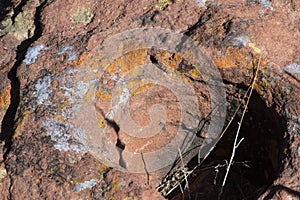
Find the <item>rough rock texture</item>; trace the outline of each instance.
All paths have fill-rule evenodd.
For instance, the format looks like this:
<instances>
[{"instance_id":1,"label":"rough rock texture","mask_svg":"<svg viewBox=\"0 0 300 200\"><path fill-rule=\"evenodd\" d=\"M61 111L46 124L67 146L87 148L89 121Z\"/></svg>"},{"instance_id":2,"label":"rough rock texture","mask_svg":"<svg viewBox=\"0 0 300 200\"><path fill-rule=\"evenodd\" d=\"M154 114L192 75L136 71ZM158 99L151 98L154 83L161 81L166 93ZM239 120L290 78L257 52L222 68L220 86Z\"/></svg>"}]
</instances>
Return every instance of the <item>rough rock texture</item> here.
<instances>
[{"instance_id":1,"label":"rough rock texture","mask_svg":"<svg viewBox=\"0 0 300 200\"><path fill-rule=\"evenodd\" d=\"M111 99L121 101L128 94L119 86L120 91L112 89L118 84L117 79L123 76L137 76L137 74L126 74L147 62L160 66L159 70L176 78L180 77L194 88L197 101L201 108L201 116L208 116L212 109L209 104L211 100L203 82L198 80L199 75L190 63L184 62L181 56L175 53L143 48L123 55L110 63L100 77L94 77L86 72L91 72L108 64L107 57L100 55L95 51L104 40L116 34L130 29L148 27L162 27L186 34L205 49L214 65L219 69L225 84L227 96L227 123L251 82L259 62L260 66L253 100L249 106L249 114L242 131L245 143L241 145L236 162L250 161L249 165L252 171L244 171L245 167L233 169L223 194L223 199L239 199L243 198L258 199L300 199L300 108L299 104L300 76L300 3L296 1L259 1L249 0L237 3L229 0L204 1L178 0L164 4L160 1L150 0L114 1L102 0L74 1L50 0L0 1L0 122L1 126L0 141L0 199L179 199L191 197L193 199L216 199L224 173L224 165L221 161L229 158L236 125L230 128L224 140L220 141L221 148L212 153L204 167L199 169L190 177L190 188L181 194L179 187L169 195L163 192L170 189L168 176L171 165L149 174L145 165L145 173L128 173L107 165L106 161L96 156L104 150L97 148L97 138L87 131L88 127L97 127L105 132L108 140L118 148L119 157L111 159L122 167L136 163L136 159L124 164L122 157L124 150L142 154L166 145L180 123L180 106L176 97L169 88L154 85L147 82L131 80L127 82L131 97L129 110L132 118L140 127L151 123L151 117L162 108L149 112L151 105L167 102L167 124L158 135L150 139L130 137L118 127L123 119L115 119L106 115L112 110ZM205 127L193 134L197 136L193 148L207 135ZM189 170L195 166L192 157L196 156L195 151L183 157L184 162L189 164ZM89 109L95 98L97 103L92 106L96 114L91 113ZM85 109L81 100L88 102ZM159 185L165 189L156 190ZM121 51L127 48L120 45ZM191 95L187 91L184 96ZM191 110L197 109L190 105Z\"/></svg>"}]
</instances>

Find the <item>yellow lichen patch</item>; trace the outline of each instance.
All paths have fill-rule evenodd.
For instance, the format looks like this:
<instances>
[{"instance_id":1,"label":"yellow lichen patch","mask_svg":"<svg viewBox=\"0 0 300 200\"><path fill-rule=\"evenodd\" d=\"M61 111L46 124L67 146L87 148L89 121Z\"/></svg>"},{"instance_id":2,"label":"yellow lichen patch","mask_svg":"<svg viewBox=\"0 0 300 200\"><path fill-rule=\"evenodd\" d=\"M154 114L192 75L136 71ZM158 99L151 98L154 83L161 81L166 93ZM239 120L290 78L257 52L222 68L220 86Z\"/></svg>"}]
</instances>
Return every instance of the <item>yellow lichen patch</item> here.
<instances>
[{"instance_id":1,"label":"yellow lichen patch","mask_svg":"<svg viewBox=\"0 0 300 200\"><path fill-rule=\"evenodd\" d=\"M100 87L99 89L98 87L98 89L95 94L95 97L101 101L102 102L104 102L108 100L111 100L112 96L112 94L103 92Z\"/></svg>"},{"instance_id":2,"label":"yellow lichen patch","mask_svg":"<svg viewBox=\"0 0 300 200\"><path fill-rule=\"evenodd\" d=\"M127 65L123 66L121 66L122 68L122 73L124 74L133 69L137 67L145 64L145 58L147 54L147 53L146 49L142 49L134 51L133 51L128 54L126 54L125 59Z\"/></svg>"},{"instance_id":3,"label":"yellow lichen patch","mask_svg":"<svg viewBox=\"0 0 300 200\"><path fill-rule=\"evenodd\" d=\"M148 83L140 85L133 90L130 90L131 95L134 96L145 91L149 91L153 89L154 85L153 83Z\"/></svg>"},{"instance_id":4,"label":"yellow lichen patch","mask_svg":"<svg viewBox=\"0 0 300 200\"><path fill-rule=\"evenodd\" d=\"M252 69L257 66L253 66L253 63L257 63L259 59L259 55L251 56L241 51L239 48L233 47L232 48L231 46L227 48L225 55L218 57L213 60L214 65L218 68L223 69L237 68L246 69ZM267 66L267 61L262 59L261 58L260 65L261 65L260 69L265 69L266 64Z\"/></svg>"},{"instance_id":5,"label":"yellow lichen patch","mask_svg":"<svg viewBox=\"0 0 300 200\"><path fill-rule=\"evenodd\" d=\"M167 7L170 3L168 0L158 0L156 6L155 4L155 8L162 10Z\"/></svg>"},{"instance_id":6,"label":"yellow lichen patch","mask_svg":"<svg viewBox=\"0 0 300 200\"><path fill-rule=\"evenodd\" d=\"M236 68L252 69L253 67L252 63L252 59L247 57L247 55L243 53L238 49L240 48L232 47L231 46L227 48L226 53L224 56L218 57L215 59L213 61L216 67L223 69Z\"/></svg>"},{"instance_id":7,"label":"yellow lichen patch","mask_svg":"<svg viewBox=\"0 0 300 200\"><path fill-rule=\"evenodd\" d=\"M269 64L267 60L261 58L259 54L261 50L259 49L252 43L253 44L247 44L258 54L250 55L249 56L248 51L243 51L238 48L234 47L228 47L225 55L218 57L213 60L214 65L218 68L223 69L231 69L236 68L240 70L256 70L258 67L259 69L259 75L267 73L268 65ZM267 95L268 91L270 91L271 87L270 83L268 81L259 78L257 82L254 84L254 88L259 94L263 96ZM251 79L247 79L249 80L244 82L246 85L249 84ZM259 64L259 67L257 65Z\"/></svg>"},{"instance_id":8,"label":"yellow lichen patch","mask_svg":"<svg viewBox=\"0 0 300 200\"><path fill-rule=\"evenodd\" d=\"M104 122L103 118L98 118L98 125L101 129L102 128L105 126L105 120Z\"/></svg>"},{"instance_id":9,"label":"yellow lichen patch","mask_svg":"<svg viewBox=\"0 0 300 200\"><path fill-rule=\"evenodd\" d=\"M100 99L103 103L104 102L111 99L112 97L112 95L107 93L103 93L105 94L102 94Z\"/></svg>"},{"instance_id":10,"label":"yellow lichen patch","mask_svg":"<svg viewBox=\"0 0 300 200\"><path fill-rule=\"evenodd\" d=\"M143 80L132 80L126 83L126 87L129 88L130 94L133 95L134 91L138 88L144 84L145 84L145 81L147 80L145 80L141 79Z\"/></svg>"},{"instance_id":11,"label":"yellow lichen patch","mask_svg":"<svg viewBox=\"0 0 300 200\"><path fill-rule=\"evenodd\" d=\"M137 49L139 50L132 51L128 53L123 55L123 56L116 59L113 63L109 65L106 69L107 72L113 75L114 74L115 74L119 69L123 77L127 72L128 72L134 69L139 66L141 66L145 64L145 58L147 54L147 50L145 49Z\"/></svg>"},{"instance_id":12,"label":"yellow lichen patch","mask_svg":"<svg viewBox=\"0 0 300 200\"><path fill-rule=\"evenodd\" d=\"M31 113L29 111L25 111L27 112L24 112L23 116L21 120L22 121L19 121L15 132L13 137L14 139L22 134L22 133L25 129L27 127L25 127L28 121L29 121L30 115Z\"/></svg>"},{"instance_id":13,"label":"yellow lichen patch","mask_svg":"<svg viewBox=\"0 0 300 200\"><path fill-rule=\"evenodd\" d=\"M192 81L188 78L190 77L194 79L198 79L201 75L200 71L196 69L192 63L195 63L194 58L190 51L183 52L188 56L189 60L184 60L182 55L175 53L171 53L167 51L161 50L159 53L158 59L162 62L165 68L164 70L173 78L179 78L185 81L189 82ZM180 68L179 66L183 61L183 60L187 63L182 66L188 66L188 68Z\"/></svg>"},{"instance_id":14,"label":"yellow lichen patch","mask_svg":"<svg viewBox=\"0 0 300 200\"><path fill-rule=\"evenodd\" d=\"M120 58L118 59L111 65L109 65L106 69L107 72L112 75L116 73L117 71L117 67L124 61Z\"/></svg>"},{"instance_id":15,"label":"yellow lichen patch","mask_svg":"<svg viewBox=\"0 0 300 200\"><path fill-rule=\"evenodd\" d=\"M195 68L194 68L190 70L189 69L188 74L194 79L195 79L199 77L200 77L201 73L199 72L200 71Z\"/></svg>"},{"instance_id":16,"label":"yellow lichen patch","mask_svg":"<svg viewBox=\"0 0 300 200\"><path fill-rule=\"evenodd\" d=\"M9 86L5 88L0 94L0 111L4 111L7 110L8 106L9 108L10 102L10 93L11 87Z\"/></svg>"},{"instance_id":17,"label":"yellow lichen patch","mask_svg":"<svg viewBox=\"0 0 300 200\"><path fill-rule=\"evenodd\" d=\"M145 60L147 53L147 49L140 44L136 44L131 42L124 44L122 43L118 48L119 54L122 56L115 58L116 55L111 55L103 53L95 53L95 52L87 54L82 54L79 58L76 64L79 67L81 67L91 71L98 70L103 70L107 72L111 75L113 75L120 72L123 77L127 72L128 72L137 67L145 64ZM135 47L139 50L128 51L134 47ZM124 53L122 52L129 52L130 53Z\"/></svg>"},{"instance_id":18,"label":"yellow lichen patch","mask_svg":"<svg viewBox=\"0 0 300 200\"><path fill-rule=\"evenodd\" d=\"M178 69L179 64L182 62L183 58L182 56L176 53L169 53L171 52L161 50L159 53L159 58L163 64L175 70Z\"/></svg>"},{"instance_id":19,"label":"yellow lichen patch","mask_svg":"<svg viewBox=\"0 0 300 200\"><path fill-rule=\"evenodd\" d=\"M133 200L133 198L131 197L126 197L122 200Z\"/></svg>"}]
</instances>

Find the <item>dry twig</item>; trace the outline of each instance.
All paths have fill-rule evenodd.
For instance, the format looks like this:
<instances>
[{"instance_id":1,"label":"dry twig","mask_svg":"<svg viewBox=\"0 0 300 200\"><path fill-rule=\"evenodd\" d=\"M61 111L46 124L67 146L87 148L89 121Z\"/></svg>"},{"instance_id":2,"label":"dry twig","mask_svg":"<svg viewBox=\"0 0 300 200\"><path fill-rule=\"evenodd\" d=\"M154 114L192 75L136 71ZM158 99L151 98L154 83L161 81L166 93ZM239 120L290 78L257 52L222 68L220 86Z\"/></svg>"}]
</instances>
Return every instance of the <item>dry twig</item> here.
<instances>
[{"instance_id":1,"label":"dry twig","mask_svg":"<svg viewBox=\"0 0 300 200\"><path fill-rule=\"evenodd\" d=\"M246 102L245 107L243 110L243 112L240 120L238 124L238 128L236 133L232 152L231 157L229 161L229 163L226 169L225 177L224 177L223 181L219 195L218 199L220 199L222 195L224 187L225 186L228 175L229 172L235 155L236 150L243 140L245 138L242 138L239 142L238 139L239 135L243 120L247 110L248 105L250 101L251 96L254 89L254 85L255 85L258 74L259 69L260 65L260 61L261 59L259 58L258 64L254 78L252 83L250 87L250 92Z\"/></svg>"}]
</instances>

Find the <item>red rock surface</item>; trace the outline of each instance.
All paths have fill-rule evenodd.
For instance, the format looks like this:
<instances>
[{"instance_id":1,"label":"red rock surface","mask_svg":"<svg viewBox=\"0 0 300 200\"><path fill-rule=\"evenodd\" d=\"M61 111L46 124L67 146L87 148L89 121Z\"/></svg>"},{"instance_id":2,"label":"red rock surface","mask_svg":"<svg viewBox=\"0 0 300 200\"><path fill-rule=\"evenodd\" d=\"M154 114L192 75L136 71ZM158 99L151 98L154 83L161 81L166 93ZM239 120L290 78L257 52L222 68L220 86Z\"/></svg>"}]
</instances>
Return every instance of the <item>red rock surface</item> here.
<instances>
[{"instance_id":1,"label":"red rock surface","mask_svg":"<svg viewBox=\"0 0 300 200\"><path fill-rule=\"evenodd\" d=\"M181 1L171 1L164 8L157 0L145 1L95 1L31 0L27 1L9 1L0 5L0 122L1 126L0 141L0 199L181 199L189 196L193 199L216 199L224 173L224 163L232 149L232 143L237 126L232 126L207 161L188 178L190 187L182 194L179 188L168 196L162 196L172 187L178 167L182 166L180 158L176 166L164 166L153 172L148 172L146 167L157 166L155 158L146 161L139 169L146 169L141 173L124 172L124 166L133 166L143 161L146 153L162 148L176 135L178 128L184 124L181 117L188 116L187 130L192 130L196 124L203 125L203 129L190 131L196 138L191 147L196 148L183 156L183 161L187 166L186 172L191 170L195 165L199 146L208 135L208 125L202 121L210 120L210 113L214 110L208 86L199 79L201 75L191 63L183 60L190 56L189 52L183 55L176 52L148 48L138 43L123 43L119 46L108 48L120 50L122 56L112 61L110 56L99 53L103 42L115 35L131 29L160 27L173 30L173 33L184 33L205 51L213 65L220 70L227 96L227 107L226 124L230 119L251 82L256 68L260 61L260 68L254 94L242 132L245 141L237 151L236 163L250 161L250 171L243 167L233 169L223 194L224 199L258 198L263 199L300 199L300 109L299 105L300 73L300 4L296 1L246 1L240 2L223 0L205 1L205 6L191 0ZM172 78L173 84L162 85L150 83L139 77L144 64L152 64L161 73ZM184 104L191 110L184 112L179 98L174 93L175 88L185 97L191 95L188 89L183 89L188 84L195 93ZM150 125L146 131L137 131L140 135L154 131L160 133L149 138L132 137L130 130ZM130 97L128 110L113 107ZM126 152L142 155L139 159L126 157ZM124 110L128 111L136 126L131 126ZM155 128L161 127L157 130L151 128L152 119L159 119ZM127 49L135 49L136 44L140 49L122 54ZM97 134L107 139L101 145ZM103 149L110 143L115 149ZM126 133L123 128L130 124ZM115 115L111 117L111 111L116 111ZM179 139L186 136L181 132ZM178 154L176 148L171 152ZM157 71L148 70L153 74ZM157 191L158 185L163 186Z\"/></svg>"}]
</instances>

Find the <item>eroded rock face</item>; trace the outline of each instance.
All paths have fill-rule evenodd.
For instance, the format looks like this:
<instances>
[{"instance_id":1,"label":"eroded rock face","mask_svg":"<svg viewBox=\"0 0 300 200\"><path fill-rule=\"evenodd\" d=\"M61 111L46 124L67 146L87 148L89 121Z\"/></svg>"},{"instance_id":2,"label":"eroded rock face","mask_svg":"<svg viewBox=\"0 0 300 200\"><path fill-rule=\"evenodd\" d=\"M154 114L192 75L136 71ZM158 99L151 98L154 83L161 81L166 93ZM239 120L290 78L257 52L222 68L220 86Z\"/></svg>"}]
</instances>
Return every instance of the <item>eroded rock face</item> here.
<instances>
[{"instance_id":1,"label":"eroded rock face","mask_svg":"<svg viewBox=\"0 0 300 200\"><path fill-rule=\"evenodd\" d=\"M161 1L78 1L68 2L60 0L50 1L33 1L8 3L1 18L0 103L1 138L0 192L3 199L38 199L42 198L65 199L147 199L182 198L182 194L168 192L172 187L175 172L182 167L181 162L188 163L185 173L196 166L191 161L197 157L199 146L218 128L210 129L215 122L207 120L219 119L221 129L224 123L221 118L228 122L242 98L245 88L250 85L259 62L258 78L255 88L257 95L251 106L246 124L257 123L251 130L261 130L271 141L253 144L267 147L257 150L268 158L261 165L268 165L261 174L268 185L260 188L248 177L242 177L241 188L248 188L244 194L270 198L299 197L300 130L299 89L300 64L298 47L300 43L299 4L295 2L248 1L237 5L229 1L176 1L165 4ZM200 59L189 51L171 52L165 47L174 43L175 35L180 32L187 35L195 46L200 45L206 53L202 60L202 70L208 62L219 71L225 84L220 85L228 95L225 113L219 110L207 81L219 78L204 70L199 72L193 60ZM218 160L232 150L225 139L225 148L212 155L217 155L212 165L206 164L213 170L202 173L200 169L190 180L190 191L184 192L194 198L215 198L220 188L223 167L217 180L214 169ZM157 29L148 37L146 28L143 35L151 45L151 36L158 34L157 40L166 45L159 49L159 45L150 47L140 41L118 42L118 33L145 27L152 28L162 27L173 31L166 36ZM266 126L252 119L260 112L266 112L268 106L273 114L265 115L274 125L265 122ZM174 144L180 146L179 151L171 146L152 157L147 154L171 143L172 138L177 138ZM233 185L222 195L234 198L242 196ZM240 175L234 171L230 181L235 182ZM179 161L172 167L172 161L177 157ZM181 50L188 42L182 39ZM192 150L184 152L187 143ZM117 43L104 43L109 38ZM241 152L248 152L246 147L241 147ZM170 44L166 38L173 36ZM159 166L161 159L167 163ZM211 113L221 116L215 119ZM165 155L172 157L170 163ZM217 103L225 105L219 98ZM263 121L266 117L256 117ZM249 137L250 142L256 140ZM229 131L234 132L235 126ZM261 107L265 103L266 109Z\"/></svg>"}]
</instances>

